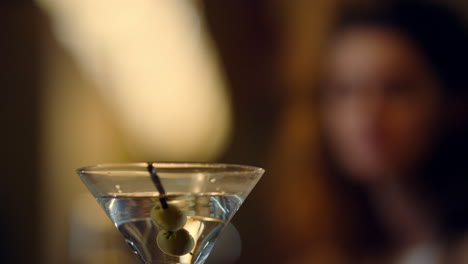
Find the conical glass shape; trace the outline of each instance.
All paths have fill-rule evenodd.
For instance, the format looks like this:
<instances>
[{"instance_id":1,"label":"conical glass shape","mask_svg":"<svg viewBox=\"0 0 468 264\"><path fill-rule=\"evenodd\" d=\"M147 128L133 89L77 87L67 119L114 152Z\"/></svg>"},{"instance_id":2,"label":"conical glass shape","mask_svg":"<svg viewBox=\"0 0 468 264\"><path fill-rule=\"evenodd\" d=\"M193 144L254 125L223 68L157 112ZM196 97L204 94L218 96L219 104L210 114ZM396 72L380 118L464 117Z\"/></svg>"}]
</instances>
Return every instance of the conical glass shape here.
<instances>
[{"instance_id":1,"label":"conical glass shape","mask_svg":"<svg viewBox=\"0 0 468 264\"><path fill-rule=\"evenodd\" d=\"M85 167L77 170L82 180L113 222L141 263L148 264L199 264L204 263L220 233L233 216L264 173L263 169L254 167L238 165L206 163L152 163L165 190L164 198L168 205L181 214L175 218L168 218L161 223L158 217L151 213L162 208L161 197L149 173L147 163L133 163L131 164L108 164ZM182 214L182 225L174 229L181 229L185 234L173 236L177 231L167 230L166 224L170 225L181 221ZM162 210L162 214L168 214L166 210Z\"/></svg>"}]
</instances>

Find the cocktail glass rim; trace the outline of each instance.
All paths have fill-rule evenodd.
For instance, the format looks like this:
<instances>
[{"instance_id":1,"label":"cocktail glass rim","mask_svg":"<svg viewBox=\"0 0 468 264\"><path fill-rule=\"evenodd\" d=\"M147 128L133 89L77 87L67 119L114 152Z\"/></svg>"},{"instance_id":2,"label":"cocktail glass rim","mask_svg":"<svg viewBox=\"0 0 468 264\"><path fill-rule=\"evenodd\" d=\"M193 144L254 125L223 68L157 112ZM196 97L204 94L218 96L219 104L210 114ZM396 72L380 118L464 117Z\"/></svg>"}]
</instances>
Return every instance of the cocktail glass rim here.
<instances>
[{"instance_id":1,"label":"cocktail glass rim","mask_svg":"<svg viewBox=\"0 0 468 264\"><path fill-rule=\"evenodd\" d=\"M170 177L170 173L181 174L186 174L199 173L201 172L206 175L223 173L221 174L228 176L243 176L241 175L249 176L253 174L262 174L266 171L259 167L244 165L227 163L205 162L151 162L154 167L161 172L164 172L164 177ZM76 170L79 175L88 174L101 174L114 171L118 172L122 172L126 171L130 172L145 171L148 165L148 162L128 162L126 163L103 163L94 165L84 166L77 169ZM140 176L147 177L147 173L135 175L132 176ZM171 171L176 169L180 171ZM112 177L116 175L108 175Z\"/></svg>"}]
</instances>

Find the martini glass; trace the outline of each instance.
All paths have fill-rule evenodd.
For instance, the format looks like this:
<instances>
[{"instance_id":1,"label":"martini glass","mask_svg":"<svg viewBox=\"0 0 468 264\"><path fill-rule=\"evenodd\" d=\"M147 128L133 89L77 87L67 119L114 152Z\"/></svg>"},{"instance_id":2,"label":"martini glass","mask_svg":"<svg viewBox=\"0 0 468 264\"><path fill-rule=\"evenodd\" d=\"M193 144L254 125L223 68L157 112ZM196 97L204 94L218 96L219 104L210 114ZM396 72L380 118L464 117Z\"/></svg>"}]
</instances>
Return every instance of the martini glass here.
<instances>
[{"instance_id":1,"label":"martini glass","mask_svg":"<svg viewBox=\"0 0 468 264\"><path fill-rule=\"evenodd\" d=\"M200 264L204 263L214 245L217 238L239 208L265 171L260 168L238 165L207 163L129 163L127 164L107 164L85 167L77 170L82 180L120 232L136 257L144 264ZM155 207L160 209L161 205L175 207L183 213L184 221L183 230L193 239L188 253L176 254L167 253L161 245L158 236L161 232L168 232L155 223L151 212ZM154 177L156 171L159 184L155 184ZM148 165L154 170L153 176L148 170ZM156 187L163 186L163 190Z\"/></svg>"}]
</instances>

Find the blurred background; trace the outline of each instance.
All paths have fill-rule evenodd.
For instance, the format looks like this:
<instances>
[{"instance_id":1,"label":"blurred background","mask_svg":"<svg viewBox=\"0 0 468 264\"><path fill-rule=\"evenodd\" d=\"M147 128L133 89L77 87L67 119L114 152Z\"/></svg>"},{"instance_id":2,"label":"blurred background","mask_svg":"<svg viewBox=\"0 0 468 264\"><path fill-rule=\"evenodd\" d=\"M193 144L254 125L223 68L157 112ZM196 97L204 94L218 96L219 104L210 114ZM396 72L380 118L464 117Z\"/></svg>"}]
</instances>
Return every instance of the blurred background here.
<instances>
[{"instance_id":1,"label":"blurred background","mask_svg":"<svg viewBox=\"0 0 468 264\"><path fill-rule=\"evenodd\" d=\"M0 263L87 264L134 263L122 239L74 172L77 167L99 163L139 161L207 161L237 163L263 167L268 171L233 220L232 236L240 235L242 250L228 250L233 244L228 242L220 244L218 259L207 263L285 263L308 250L308 237L320 237L320 229L308 227L329 225L329 221L316 213L328 210L321 207L304 210L316 200L325 199L319 176L319 141L314 103L309 95L313 83L319 81L320 58L329 27L337 11L349 5L360 5L365 1L337 0L298 0L293 2L282 0L245 0L229 1L207 0L35 0L2 0L0 6L0 78L3 89L1 138L3 142L0 214ZM468 13L468 4L463 1L444 2ZM224 260L222 256L225 251L234 255ZM288 202L294 201L300 206L290 206Z\"/></svg>"}]
</instances>

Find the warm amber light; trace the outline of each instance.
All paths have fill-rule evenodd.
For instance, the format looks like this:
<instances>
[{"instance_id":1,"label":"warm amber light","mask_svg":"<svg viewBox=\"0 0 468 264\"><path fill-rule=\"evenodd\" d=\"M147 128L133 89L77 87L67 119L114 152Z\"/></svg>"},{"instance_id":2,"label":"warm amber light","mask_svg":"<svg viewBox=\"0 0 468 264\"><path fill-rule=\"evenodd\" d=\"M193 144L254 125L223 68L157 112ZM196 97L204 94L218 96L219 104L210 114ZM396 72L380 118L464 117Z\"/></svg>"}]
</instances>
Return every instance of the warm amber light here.
<instances>
[{"instance_id":1,"label":"warm amber light","mask_svg":"<svg viewBox=\"0 0 468 264\"><path fill-rule=\"evenodd\" d=\"M128 150L139 157L148 157L161 160L210 160L216 158L226 145L231 122L231 110L222 73L218 67L216 55L204 30L203 23L191 1L142 0L137 2L129 0L68 0L39 0L41 4L52 16L57 37L71 52L81 68L94 83L111 108L115 118L123 132Z\"/></svg>"}]
</instances>

